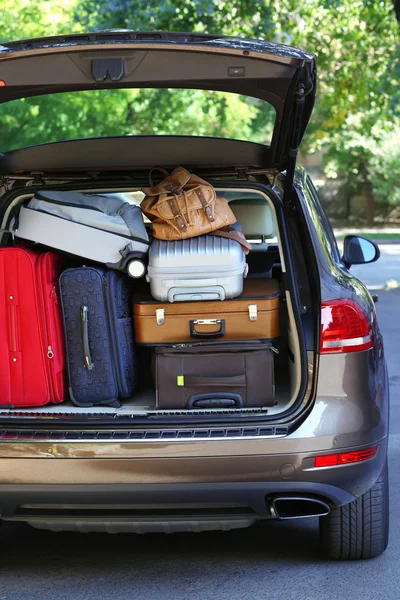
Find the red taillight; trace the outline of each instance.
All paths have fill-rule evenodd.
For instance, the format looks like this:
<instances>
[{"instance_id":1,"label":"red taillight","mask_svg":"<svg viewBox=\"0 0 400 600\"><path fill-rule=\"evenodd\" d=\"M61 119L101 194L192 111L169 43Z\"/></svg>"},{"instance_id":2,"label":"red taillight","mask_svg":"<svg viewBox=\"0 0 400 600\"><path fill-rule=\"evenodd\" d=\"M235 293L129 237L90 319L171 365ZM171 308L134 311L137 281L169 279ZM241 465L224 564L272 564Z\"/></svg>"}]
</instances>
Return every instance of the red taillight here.
<instances>
[{"instance_id":1,"label":"red taillight","mask_svg":"<svg viewBox=\"0 0 400 600\"><path fill-rule=\"evenodd\" d=\"M373 344L369 324L366 316L359 305L354 301L350 299L343 299L324 302L321 307L321 325L320 348L320 353L337 353L361 351L371 348Z\"/></svg>"},{"instance_id":2,"label":"red taillight","mask_svg":"<svg viewBox=\"0 0 400 600\"><path fill-rule=\"evenodd\" d=\"M341 465L355 463L364 461L375 457L379 449L379 445L378 445L371 448L363 450L343 453L324 455L316 456L314 460L314 467L325 467Z\"/></svg>"},{"instance_id":3,"label":"red taillight","mask_svg":"<svg viewBox=\"0 0 400 600\"><path fill-rule=\"evenodd\" d=\"M6 85L5 81L4 80L0 80L0 87L5 87Z\"/></svg>"}]
</instances>

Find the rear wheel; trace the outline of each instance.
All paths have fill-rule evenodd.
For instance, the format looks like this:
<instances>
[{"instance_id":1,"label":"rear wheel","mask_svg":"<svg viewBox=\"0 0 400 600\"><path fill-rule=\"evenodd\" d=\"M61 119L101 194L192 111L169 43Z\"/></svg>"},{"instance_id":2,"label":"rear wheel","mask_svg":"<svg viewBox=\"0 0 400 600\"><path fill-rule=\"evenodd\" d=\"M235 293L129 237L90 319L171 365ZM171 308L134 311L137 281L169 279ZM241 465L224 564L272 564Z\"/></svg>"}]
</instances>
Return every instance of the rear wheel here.
<instances>
[{"instance_id":1,"label":"rear wheel","mask_svg":"<svg viewBox=\"0 0 400 600\"><path fill-rule=\"evenodd\" d=\"M331 558L339 560L354 560L374 558L382 554L388 545L389 521L389 502L388 471L387 462L381 475L372 488L367 492L349 504L332 510L329 515L320 518L320 530L323 549Z\"/></svg>"}]
</instances>

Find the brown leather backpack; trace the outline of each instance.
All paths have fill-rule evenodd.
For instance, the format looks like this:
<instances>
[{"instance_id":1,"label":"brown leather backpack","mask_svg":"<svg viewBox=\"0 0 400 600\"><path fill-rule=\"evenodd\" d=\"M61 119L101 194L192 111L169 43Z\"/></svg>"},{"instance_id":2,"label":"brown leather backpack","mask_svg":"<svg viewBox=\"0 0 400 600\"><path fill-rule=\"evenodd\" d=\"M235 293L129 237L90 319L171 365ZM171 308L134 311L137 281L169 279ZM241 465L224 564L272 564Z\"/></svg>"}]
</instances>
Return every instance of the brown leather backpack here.
<instances>
[{"instance_id":1,"label":"brown leather backpack","mask_svg":"<svg viewBox=\"0 0 400 600\"><path fill-rule=\"evenodd\" d=\"M205 234L211 234L234 239L240 243L247 253L251 247L242 233L229 226L237 221L226 199L217 195L213 186L197 176L190 173L182 167L177 167L170 175L166 170L156 166L150 173L149 180L151 187L141 188L145 196L141 204L142 211L151 220L154 237L164 240L177 240L190 238ZM151 175L154 170L159 170L167 177L154 187Z\"/></svg>"}]
</instances>

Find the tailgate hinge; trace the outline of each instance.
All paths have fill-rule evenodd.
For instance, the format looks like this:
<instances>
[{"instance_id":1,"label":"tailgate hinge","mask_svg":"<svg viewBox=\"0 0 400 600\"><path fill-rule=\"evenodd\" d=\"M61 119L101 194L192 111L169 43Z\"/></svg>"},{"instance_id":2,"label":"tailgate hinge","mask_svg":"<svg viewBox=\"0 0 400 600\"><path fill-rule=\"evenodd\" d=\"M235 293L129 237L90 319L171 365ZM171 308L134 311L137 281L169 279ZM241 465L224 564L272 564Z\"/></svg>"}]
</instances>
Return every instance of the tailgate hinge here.
<instances>
[{"instance_id":1,"label":"tailgate hinge","mask_svg":"<svg viewBox=\"0 0 400 600\"><path fill-rule=\"evenodd\" d=\"M0 196L4 193L5 193L9 192L12 186L13 182L13 181L6 177L0 177Z\"/></svg>"},{"instance_id":2,"label":"tailgate hinge","mask_svg":"<svg viewBox=\"0 0 400 600\"><path fill-rule=\"evenodd\" d=\"M235 167L235 171L237 180L243 180L247 181L258 176L265 176L271 182L277 177L279 173L276 169L268 168L253 168L239 167Z\"/></svg>"},{"instance_id":3,"label":"tailgate hinge","mask_svg":"<svg viewBox=\"0 0 400 600\"><path fill-rule=\"evenodd\" d=\"M238 180L243 180L247 181L249 177L248 176L248 170L245 168L235 168L236 172L236 176Z\"/></svg>"},{"instance_id":4,"label":"tailgate hinge","mask_svg":"<svg viewBox=\"0 0 400 600\"><path fill-rule=\"evenodd\" d=\"M295 107L292 128L291 139L284 186L283 203L287 205L291 205L291 198L292 192L298 151L300 138L300 128L305 101L306 93L304 84L300 84L297 89L295 96Z\"/></svg>"},{"instance_id":5,"label":"tailgate hinge","mask_svg":"<svg viewBox=\"0 0 400 600\"><path fill-rule=\"evenodd\" d=\"M32 178L32 179L29 183L29 185L44 185L45 181L44 180L44 173L42 172L31 172Z\"/></svg>"}]
</instances>

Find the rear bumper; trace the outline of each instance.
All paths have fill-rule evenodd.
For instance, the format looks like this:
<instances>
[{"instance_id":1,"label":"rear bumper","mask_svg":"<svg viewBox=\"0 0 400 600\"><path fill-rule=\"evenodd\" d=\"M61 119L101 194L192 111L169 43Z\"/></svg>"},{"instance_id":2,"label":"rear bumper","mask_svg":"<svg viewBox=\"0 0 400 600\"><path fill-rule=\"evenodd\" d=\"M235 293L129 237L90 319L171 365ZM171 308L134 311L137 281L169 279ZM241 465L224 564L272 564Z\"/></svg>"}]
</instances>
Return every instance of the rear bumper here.
<instances>
[{"instance_id":1,"label":"rear bumper","mask_svg":"<svg viewBox=\"0 0 400 600\"><path fill-rule=\"evenodd\" d=\"M271 518L271 499L278 494L297 495L321 499L333 507L347 504L371 488L380 475L386 459L387 438L379 440L380 449L373 459L361 463L314 469L312 453L246 456L188 457L152 460L144 458L130 459L110 459L92 458L72 459L26 458L0 459L0 518L25 520L72 517L86 518L144 518L148 521L162 514L163 519L178 518L189 511L192 517L222 518L228 506L231 518L235 513L234 507L240 507L236 517L254 519ZM341 451L360 449L352 447Z\"/></svg>"},{"instance_id":2,"label":"rear bumper","mask_svg":"<svg viewBox=\"0 0 400 600\"><path fill-rule=\"evenodd\" d=\"M164 484L84 485L1 485L0 493L1 519L30 520L53 516L58 518L71 516L104 518L117 517L119 511L120 517L150 518L152 513L157 518L161 513L171 518L181 517L189 510L193 516L224 514L224 508L229 513L240 515L248 514L256 518L271 518L269 499L278 494L299 495L324 499L332 506L344 505L355 499L354 494L330 484L305 482L248 482L242 483ZM239 507L252 510L242 513ZM236 507L239 511L228 510Z\"/></svg>"}]
</instances>

